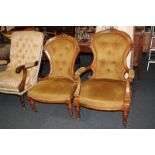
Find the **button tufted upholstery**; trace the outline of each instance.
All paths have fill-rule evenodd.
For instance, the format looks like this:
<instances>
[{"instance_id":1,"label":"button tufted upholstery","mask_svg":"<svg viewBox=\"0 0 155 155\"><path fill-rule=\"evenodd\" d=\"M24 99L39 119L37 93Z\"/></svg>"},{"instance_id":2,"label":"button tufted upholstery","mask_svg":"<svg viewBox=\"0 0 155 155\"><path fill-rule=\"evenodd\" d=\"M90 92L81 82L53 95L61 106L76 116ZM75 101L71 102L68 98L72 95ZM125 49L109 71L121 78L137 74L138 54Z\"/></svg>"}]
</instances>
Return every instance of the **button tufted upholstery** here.
<instances>
[{"instance_id":1,"label":"button tufted upholstery","mask_svg":"<svg viewBox=\"0 0 155 155\"><path fill-rule=\"evenodd\" d=\"M74 42L68 39L64 39L63 37L61 38L59 38L50 42L47 42L46 47L47 50L51 58L51 62L52 70L51 74L49 76L54 78L57 77L63 77L73 79L73 61L75 60L75 56L78 54L76 53L75 52L77 44L74 44Z\"/></svg>"},{"instance_id":2,"label":"button tufted upholstery","mask_svg":"<svg viewBox=\"0 0 155 155\"><path fill-rule=\"evenodd\" d=\"M131 40L129 37L127 38L125 33L123 33L120 35L117 31L115 32L112 31L108 33L99 33L92 38L92 49L94 54L95 60L93 65L95 66L94 77L95 78L113 79L118 80L123 80L124 78L124 74L126 70L126 57L129 51L130 50L128 50L131 44Z\"/></svg>"},{"instance_id":3,"label":"button tufted upholstery","mask_svg":"<svg viewBox=\"0 0 155 155\"><path fill-rule=\"evenodd\" d=\"M39 32L31 31L24 31L22 32L14 32L12 35L11 43L10 56L10 62L8 66L8 70L15 68L18 66L26 64L31 62L35 62L35 61L40 59L41 57L42 46L43 40L43 34ZM32 78L31 77L32 81L34 77L37 72L38 67L34 67L30 69L29 70L30 73L29 73Z\"/></svg>"},{"instance_id":4,"label":"button tufted upholstery","mask_svg":"<svg viewBox=\"0 0 155 155\"><path fill-rule=\"evenodd\" d=\"M96 33L91 39L91 47L93 52L94 58L93 63L88 67L84 67L75 72L78 83L76 90L74 94L75 98L74 99L74 104L76 108L78 119L80 116L80 106L82 106L93 109L98 110L109 110L107 111L119 110L123 111L123 124L126 128L128 114L131 100L130 84L134 76L134 72L128 69L126 62L127 55L131 51L132 47L132 42L130 37L127 33L117 30L111 29ZM81 84L79 75L88 70L92 69L93 73L92 78L88 80ZM128 78L125 78L125 73L128 73Z\"/></svg>"},{"instance_id":5,"label":"button tufted upholstery","mask_svg":"<svg viewBox=\"0 0 155 155\"><path fill-rule=\"evenodd\" d=\"M39 65L35 67L31 68L28 69L28 75L27 73L26 83L24 91L20 92L19 93L18 87L21 81L22 77L22 73L18 74L16 72L16 68L21 65L24 65L30 63L34 63L35 61L39 61L41 60L43 41L43 34L39 32L31 31L16 31L18 32L13 32L11 38L10 60L10 62L7 67L6 71L0 72L0 92L7 93L22 94L33 85L37 82L37 78L39 69Z\"/></svg>"},{"instance_id":6,"label":"button tufted upholstery","mask_svg":"<svg viewBox=\"0 0 155 155\"><path fill-rule=\"evenodd\" d=\"M28 92L28 95L30 100L30 104L32 108L33 111L36 111L34 101L38 101L46 103L64 103L68 105L70 116L72 112L71 100L73 96L76 86L76 84L74 80L74 64L77 56L79 52L79 47L78 43L75 38L72 37L68 35L62 34L57 36L56 36L48 40L45 45L45 49L49 58L50 62L50 65L51 69L49 74L43 81L39 81L38 84L34 85Z\"/></svg>"}]
</instances>

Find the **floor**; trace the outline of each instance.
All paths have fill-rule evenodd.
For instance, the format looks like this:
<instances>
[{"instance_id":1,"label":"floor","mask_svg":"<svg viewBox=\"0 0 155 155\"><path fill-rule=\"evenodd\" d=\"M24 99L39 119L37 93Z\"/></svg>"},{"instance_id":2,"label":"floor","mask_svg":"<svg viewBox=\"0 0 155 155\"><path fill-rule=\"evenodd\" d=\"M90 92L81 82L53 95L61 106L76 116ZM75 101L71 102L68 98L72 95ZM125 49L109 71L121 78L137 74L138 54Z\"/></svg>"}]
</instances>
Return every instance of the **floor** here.
<instances>
[{"instance_id":1,"label":"floor","mask_svg":"<svg viewBox=\"0 0 155 155\"><path fill-rule=\"evenodd\" d=\"M18 96L12 95L8 95L0 93L0 128L3 129L123 129L122 120L122 112L113 112L97 111L85 108L81 108L81 118L78 122L75 117L75 111L73 118L70 118L68 114L68 110L66 105L62 105L52 104L52 105L37 103L36 105L39 112L32 112L27 100L26 96L25 94L25 98L27 109L27 111L23 111L20 105ZM142 72L142 76L141 80L138 80L136 75L133 85L132 90L133 90L132 97L132 103L129 115L127 129L154 129L155 127L155 68L155 64L151 64L148 72L146 71L147 63L147 59L145 55L144 58ZM80 61L84 60L82 65L86 65L85 62L85 56L82 56ZM84 75L83 80L86 79Z\"/></svg>"}]
</instances>

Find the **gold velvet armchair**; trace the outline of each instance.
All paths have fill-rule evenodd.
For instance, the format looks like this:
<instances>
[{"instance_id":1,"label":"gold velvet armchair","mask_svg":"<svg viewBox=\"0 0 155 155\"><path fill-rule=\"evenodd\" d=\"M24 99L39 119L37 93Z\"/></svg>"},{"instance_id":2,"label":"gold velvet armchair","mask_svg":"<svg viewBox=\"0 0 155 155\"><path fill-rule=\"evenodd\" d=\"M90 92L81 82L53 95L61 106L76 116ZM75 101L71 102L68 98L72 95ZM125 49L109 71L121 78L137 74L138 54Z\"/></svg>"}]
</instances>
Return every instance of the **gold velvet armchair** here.
<instances>
[{"instance_id":1,"label":"gold velvet armchair","mask_svg":"<svg viewBox=\"0 0 155 155\"><path fill-rule=\"evenodd\" d=\"M132 48L132 42L130 37L127 33L113 29L109 30L101 31L93 35L91 42L91 48L93 52L94 58L91 66L87 67L82 67L78 69L75 73L75 78L78 84L76 90L74 94L74 104L76 108L77 114L77 118L80 118L80 106L81 106L97 110L116 111L123 111L123 123L124 127L126 127L128 115L131 99L131 92L130 85L134 77L134 72L132 69L128 69L126 62L126 59L128 54ZM80 75L91 69L93 72L92 76L81 84ZM129 74L127 78L125 78L125 74Z\"/></svg>"},{"instance_id":2,"label":"gold velvet armchair","mask_svg":"<svg viewBox=\"0 0 155 155\"><path fill-rule=\"evenodd\" d=\"M34 85L37 81L39 69L41 58L43 46L43 38L44 38L42 33L33 31L18 31L12 33L11 41L10 58L10 62L7 66L6 70L1 72L0 73L0 91L1 93L14 94L19 95L22 107L25 109L24 98L23 94ZM7 62L5 61L1 61L1 64L7 64Z\"/></svg>"},{"instance_id":3,"label":"gold velvet armchair","mask_svg":"<svg viewBox=\"0 0 155 155\"><path fill-rule=\"evenodd\" d=\"M28 91L28 97L33 111L36 111L35 101L38 101L44 103L50 104L55 103L59 104L64 103L68 106L70 116L71 115L73 114L72 109L71 102L74 92L76 88L76 84L74 78L74 64L77 56L79 52L79 47L78 43L75 38L65 34L61 34L61 35L56 36L48 40L47 41L45 45L45 50L49 59L50 63L50 71L49 75L41 80L34 86Z\"/></svg>"}]
</instances>

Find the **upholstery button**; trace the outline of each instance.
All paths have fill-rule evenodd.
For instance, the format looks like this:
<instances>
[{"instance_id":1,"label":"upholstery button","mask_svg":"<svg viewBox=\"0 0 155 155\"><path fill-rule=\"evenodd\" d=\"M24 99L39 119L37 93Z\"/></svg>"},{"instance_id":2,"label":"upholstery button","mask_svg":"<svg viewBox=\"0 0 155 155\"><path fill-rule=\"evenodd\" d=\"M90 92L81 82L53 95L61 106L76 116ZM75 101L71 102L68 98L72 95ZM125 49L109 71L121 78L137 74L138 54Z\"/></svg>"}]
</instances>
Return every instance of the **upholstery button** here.
<instances>
[{"instance_id":1,"label":"upholstery button","mask_svg":"<svg viewBox=\"0 0 155 155\"><path fill-rule=\"evenodd\" d=\"M111 51L109 49L108 54L111 54Z\"/></svg>"},{"instance_id":2,"label":"upholstery button","mask_svg":"<svg viewBox=\"0 0 155 155\"><path fill-rule=\"evenodd\" d=\"M107 69L107 72L110 72L110 69Z\"/></svg>"},{"instance_id":3,"label":"upholstery button","mask_svg":"<svg viewBox=\"0 0 155 155\"><path fill-rule=\"evenodd\" d=\"M66 64L66 61L62 61L63 64Z\"/></svg>"},{"instance_id":4,"label":"upholstery button","mask_svg":"<svg viewBox=\"0 0 155 155\"><path fill-rule=\"evenodd\" d=\"M58 64L60 62L56 60L55 59L55 63Z\"/></svg>"},{"instance_id":5,"label":"upholstery button","mask_svg":"<svg viewBox=\"0 0 155 155\"><path fill-rule=\"evenodd\" d=\"M24 55L21 56L23 60L25 57Z\"/></svg>"},{"instance_id":6,"label":"upholstery button","mask_svg":"<svg viewBox=\"0 0 155 155\"><path fill-rule=\"evenodd\" d=\"M65 48L67 52L69 49L68 47Z\"/></svg>"},{"instance_id":7,"label":"upholstery button","mask_svg":"<svg viewBox=\"0 0 155 155\"><path fill-rule=\"evenodd\" d=\"M54 53L55 53L56 50L54 46L52 49L53 54Z\"/></svg>"}]
</instances>

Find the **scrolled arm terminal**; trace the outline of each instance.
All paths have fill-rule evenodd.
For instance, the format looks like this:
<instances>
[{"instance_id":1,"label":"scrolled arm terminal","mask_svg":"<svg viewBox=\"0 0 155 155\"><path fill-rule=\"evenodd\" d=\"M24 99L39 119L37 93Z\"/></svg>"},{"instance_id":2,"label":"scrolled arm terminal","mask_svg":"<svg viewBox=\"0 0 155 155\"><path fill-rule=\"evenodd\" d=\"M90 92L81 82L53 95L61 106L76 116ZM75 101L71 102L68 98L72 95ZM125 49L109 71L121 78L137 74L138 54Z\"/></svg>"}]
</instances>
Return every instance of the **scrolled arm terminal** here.
<instances>
[{"instance_id":1,"label":"scrolled arm terminal","mask_svg":"<svg viewBox=\"0 0 155 155\"><path fill-rule=\"evenodd\" d=\"M20 93L21 92L24 90L25 86L25 84L27 76L27 69L30 68L34 67L38 65L38 61L33 62L35 63L28 63L24 65L19 66L16 68L16 72L17 74L21 73L22 70L23 72L23 74L22 79L20 83L18 88Z\"/></svg>"},{"instance_id":2,"label":"scrolled arm terminal","mask_svg":"<svg viewBox=\"0 0 155 155\"><path fill-rule=\"evenodd\" d=\"M77 87L74 93L74 96L79 96L80 92L81 82L80 76L85 72L91 69L91 66L87 66L89 67L82 67L78 69L75 73L75 80L77 83Z\"/></svg>"}]
</instances>

